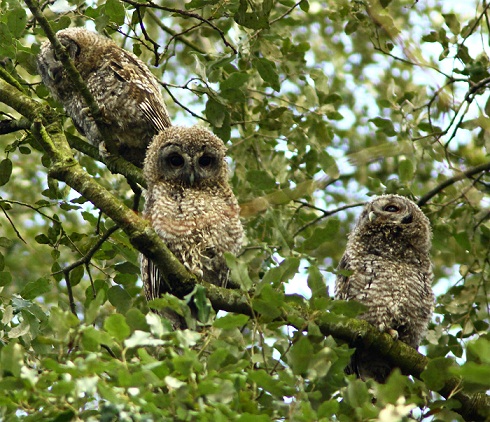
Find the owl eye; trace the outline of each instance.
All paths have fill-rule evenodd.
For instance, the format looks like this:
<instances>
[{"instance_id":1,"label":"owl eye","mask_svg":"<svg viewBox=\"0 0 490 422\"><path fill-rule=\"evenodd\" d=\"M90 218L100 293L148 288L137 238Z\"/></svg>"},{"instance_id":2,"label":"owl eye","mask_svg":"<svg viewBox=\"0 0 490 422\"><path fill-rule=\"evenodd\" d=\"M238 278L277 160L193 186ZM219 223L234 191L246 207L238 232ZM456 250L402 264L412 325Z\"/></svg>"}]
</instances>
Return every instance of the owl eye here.
<instances>
[{"instance_id":1,"label":"owl eye","mask_svg":"<svg viewBox=\"0 0 490 422\"><path fill-rule=\"evenodd\" d=\"M167 157L167 161L172 167L179 168L183 167L185 162L184 158L180 155L175 153L176 154L172 154Z\"/></svg>"},{"instance_id":2,"label":"owl eye","mask_svg":"<svg viewBox=\"0 0 490 422\"><path fill-rule=\"evenodd\" d=\"M384 207L383 210L387 212L394 213L400 211L400 208L397 206L391 204Z\"/></svg>"},{"instance_id":3,"label":"owl eye","mask_svg":"<svg viewBox=\"0 0 490 422\"><path fill-rule=\"evenodd\" d=\"M213 164L215 160L214 157L213 157L209 155L203 155L199 158L198 162L201 167L208 167Z\"/></svg>"}]
</instances>

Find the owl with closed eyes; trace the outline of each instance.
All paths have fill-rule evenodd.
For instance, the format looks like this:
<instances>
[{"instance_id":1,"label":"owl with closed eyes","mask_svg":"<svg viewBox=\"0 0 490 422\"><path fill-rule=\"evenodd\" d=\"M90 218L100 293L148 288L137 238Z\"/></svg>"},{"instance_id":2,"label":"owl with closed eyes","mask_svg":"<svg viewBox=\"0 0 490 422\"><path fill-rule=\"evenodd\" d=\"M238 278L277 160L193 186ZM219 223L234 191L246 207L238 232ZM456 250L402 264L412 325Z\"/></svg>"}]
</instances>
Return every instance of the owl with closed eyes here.
<instances>
[{"instance_id":1,"label":"owl with closed eyes","mask_svg":"<svg viewBox=\"0 0 490 422\"><path fill-rule=\"evenodd\" d=\"M335 290L335 298L345 300L354 300L366 306L366 311L360 317L376 327L379 331L389 333L394 339L398 339L416 349L424 335L433 312L434 296L431 287L433 276L430 255L432 233L429 220L415 203L404 197L397 195L382 195L371 200L364 208L353 231L349 235L347 246L339 265L339 270L344 270L337 275ZM346 371L354 374L363 379L372 378L379 382L385 382L393 368L391 364L375 353L357 348Z\"/></svg>"},{"instance_id":2,"label":"owl with closed eyes","mask_svg":"<svg viewBox=\"0 0 490 422\"><path fill-rule=\"evenodd\" d=\"M155 134L171 125L165 104L157 80L146 65L133 54L119 47L110 39L83 28L76 27L58 31L56 35L70 57L101 111L104 125L112 135L115 148L116 153L137 166L142 167L147 147ZM63 66L50 42L46 41L42 45L37 60L38 70L44 83L51 93L64 107L67 113L72 119L76 128L93 144L105 152L105 145L97 127L81 94L75 90Z\"/></svg>"},{"instance_id":3,"label":"owl with closed eyes","mask_svg":"<svg viewBox=\"0 0 490 422\"><path fill-rule=\"evenodd\" d=\"M187 127L172 126L157 135L149 146L143 169L147 187L144 216L173 253L188 270L204 281L223 287L227 286L229 274L224 255L225 251L235 254L241 249L243 230L239 217L239 206L228 182L228 168L225 159L226 149L222 141L208 130L199 126ZM147 299L151 300L168 291L154 263L142 255L141 267L142 277ZM185 324L178 317L166 314L176 328L184 328Z\"/></svg>"}]
</instances>

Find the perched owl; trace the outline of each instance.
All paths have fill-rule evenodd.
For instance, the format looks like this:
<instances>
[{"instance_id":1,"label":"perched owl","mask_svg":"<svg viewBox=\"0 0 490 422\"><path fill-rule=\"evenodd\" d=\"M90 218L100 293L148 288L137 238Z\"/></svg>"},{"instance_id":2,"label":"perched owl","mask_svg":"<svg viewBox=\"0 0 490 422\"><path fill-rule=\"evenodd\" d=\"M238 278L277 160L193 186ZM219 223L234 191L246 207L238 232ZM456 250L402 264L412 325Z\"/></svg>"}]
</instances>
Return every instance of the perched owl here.
<instances>
[{"instance_id":1,"label":"perched owl","mask_svg":"<svg viewBox=\"0 0 490 422\"><path fill-rule=\"evenodd\" d=\"M137 166L142 167L147 147L155 134L171 125L167 110L156 79L145 64L133 54L117 46L112 40L82 28L68 28L58 32L57 37L66 50L100 108L104 123L112 134L120 155ZM51 43L48 41L43 43L37 59L38 69L44 83L56 99L63 105L79 131L87 137L90 142L104 150L104 145L99 132L81 94L74 90L66 72L57 57Z\"/></svg>"},{"instance_id":2,"label":"perched owl","mask_svg":"<svg viewBox=\"0 0 490 422\"><path fill-rule=\"evenodd\" d=\"M367 310L360 317L373 325L382 332L386 332L416 349L424 334L433 311L434 297L431 287L433 275L429 253L431 246L431 230L429 221L416 204L406 198L396 195L385 195L375 198L366 205L360 216L356 226L349 236L346 250L339 264L339 270L348 270L351 275L337 275L335 293L336 299L355 300L367 306ZM372 378L379 382L384 382L393 368L386 360L367 350L357 349L346 372L357 374L361 379Z\"/></svg>"},{"instance_id":3,"label":"perched owl","mask_svg":"<svg viewBox=\"0 0 490 422\"><path fill-rule=\"evenodd\" d=\"M228 171L225 156L226 149L222 141L206 129L196 126L190 128L174 126L158 134L149 146L143 169L148 188L146 194L144 215L168 247L187 269L198 277L213 284L226 287L228 281L229 271L224 258L225 251L236 254L241 246L243 230L239 217L239 205L228 183ZM142 276L147 300L154 299L168 291L160 277L156 266L143 256L141 262ZM183 324L171 317L176 328L183 328Z\"/></svg>"}]
</instances>

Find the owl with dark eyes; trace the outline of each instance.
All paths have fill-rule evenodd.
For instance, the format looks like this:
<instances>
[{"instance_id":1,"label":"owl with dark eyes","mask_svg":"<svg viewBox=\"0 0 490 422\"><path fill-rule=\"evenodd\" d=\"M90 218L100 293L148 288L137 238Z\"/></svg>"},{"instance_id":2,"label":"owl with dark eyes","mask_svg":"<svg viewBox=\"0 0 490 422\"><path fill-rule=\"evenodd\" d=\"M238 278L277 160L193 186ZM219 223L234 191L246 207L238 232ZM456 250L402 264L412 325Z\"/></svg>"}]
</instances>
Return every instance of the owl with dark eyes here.
<instances>
[{"instance_id":1,"label":"owl with dark eyes","mask_svg":"<svg viewBox=\"0 0 490 422\"><path fill-rule=\"evenodd\" d=\"M235 254L241 249L243 230L239 217L239 206L228 182L228 168L225 159L226 148L221 140L205 128L172 126L156 136L150 145L144 164L144 175L148 186L144 211L144 216L173 253L188 270L204 281L220 286L227 287L229 272L224 255L225 251ZM141 271L147 299L151 300L168 291L155 265L143 255L141 263ZM176 328L184 328L183 322L167 314Z\"/></svg>"},{"instance_id":2,"label":"owl with dark eyes","mask_svg":"<svg viewBox=\"0 0 490 422\"><path fill-rule=\"evenodd\" d=\"M110 39L83 28L69 28L57 32L56 36L70 57L101 111L104 125L112 135L116 148L116 153L137 166L142 167L147 147L155 134L171 125L167 110L157 80L144 63L133 54L119 47ZM38 70L44 83L51 93L64 107L67 113L72 119L76 128L93 144L105 152L105 145L97 127L81 94L75 90L50 41L45 41L37 58Z\"/></svg>"},{"instance_id":3,"label":"owl with dark eyes","mask_svg":"<svg viewBox=\"0 0 490 422\"><path fill-rule=\"evenodd\" d=\"M345 252L338 267L345 275L339 273L336 280L335 298L345 300L354 300L366 306L367 310L360 317L375 326L379 331L389 333L394 339L398 339L416 349L424 335L433 312L434 296L431 287L433 276L430 255L432 233L429 220L415 203L399 195L384 195L372 199L364 208L353 231L350 234ZM385 359L368 350L357 349L346 372L355 374L362 379L371 378L384 383L393 368Z\"/></svg>"}]
</instances>

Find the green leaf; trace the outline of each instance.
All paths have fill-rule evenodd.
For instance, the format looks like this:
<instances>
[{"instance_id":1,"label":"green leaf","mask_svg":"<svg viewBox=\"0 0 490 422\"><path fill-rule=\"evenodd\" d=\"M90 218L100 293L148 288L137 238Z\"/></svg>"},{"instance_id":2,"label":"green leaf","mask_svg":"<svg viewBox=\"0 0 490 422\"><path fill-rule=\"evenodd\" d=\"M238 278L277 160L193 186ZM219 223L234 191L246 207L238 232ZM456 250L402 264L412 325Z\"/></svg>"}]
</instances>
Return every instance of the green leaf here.
<instances>
[{"instance_id":1,"label":"green leaf","mask_svg":"<svg viewBox=\"0 0 490 422\"><path fill-rule=\"evenodd\" d=\"M262 287L259 295L253 298L252 306L254 310L261 314L261 317L272 320L280 316L282 312L281 307L284 301L284 293L273 290L272 286L266 285Z\"/></svg>"},{"instance_id":2,"label":"green leaf","mask_svg":"<svg viewBox=\"0 0 490 422\"><path fill-rule=\"evenodd\" d=\"M280 381L276 375L272 375L268 374L265 370L260 369L249 373L249 377L252 381L256 383L259 388L264 390L268 392L277 397L282 397L294 394L294 387L286 385L285 383Z\"/></svg>"},{"instance_id":3,"label":"green leaf","mask_svg":"<svg viewBox=\"0 0 490 422\"><path fill-rule=\"evenodd\" d=\"M129 337L131 331L129 325L127 324L124 316L120 314L112 314L105 320L104 325L104 329L115 338L119 341L122 341Z\"/></svg>"},{"instance_id":4,"label":"green leaf","mask_svg":"<svg viewBox=\"0 0 490 422\"><path fill-rule=\"evenodd\" d=\"M84 265L80 265L76 267L71 271L70 272L70 278L69 278L71 286L73 287L79 284L84 274Z\"/></svg>"},{"instance_id":5,"label":"green leaf","mask_svg":"<svg viewBox=\"0 0 490 422\"><path fill-rule=\"evenodd\" d=\"M13 38L11 40L17 39L21 37L24 33L27 21L27 16L26 11L20 7L16 7L9 11L8 10L7 19L8 28L11 33Z\"/></svg>"},{"instance_id":6,"label":"green leaf","mask_svg":"<svg viewBox=\"0 0 490 422\"><path fill-rule=\"evenodd\" d=\"M313 354L313 347L310 340L307 336L302 335L292 346L289 355L289 361L294 374L299 375L304 374L307 370L311 361L311 358Z\"/></svg>"},{"instance_id":7,"label":"green leaf","mask_svg":"<svg viewBox=\"0 0 490 422\"><path fill-rule=\"evenodd\" d=\"M132 331L136 330L147 331L150 329L146 321L145 316L140 310L135 308L130 308L125 316L127 324L128 324Z\"/></svg>"},{"instance_id":8,"label":"green leaf","mask_svg":"<svg viewBox=\"0 0 490 422\"><path fill-rule=\"evenodd\" d=\"M234 255L229 253L225 253L226 264L231 271L230 278L233 282L238 284L243 290L248 290L253 287L253 283L248 272L248 268L247 264L238 260Z\"/></svg>"},{"instance_id":9,"label":"green leaf","mask_svg":"<svg viewBox=\"0 0 490 422\"><path fill-rule=\"evenodd\" d=\"M131 296L129 295L127 291L120 286L112 286L107 292L107 297L110 303L115 306L118 312L123 314L127 312L131 306L132 300Z\"/></svg>"},{"instance_id":10,"label":"green leaf","mask_svg":"<svg viewBox=\"0 0 490 422\"><path fill-rule=\"evenodd\" d=\"M140 267L130 262L126 261L127 262L120 263L115 265L115 270L121 273L134 274L140 274Z\"/></svg>"},{"instance_id":11,"label":"green leaf","mask_svg":"<svg viewBox=\"0 0 490 422\"><path fill-rule=\"evenodd\" d=\"M236 89L240 88L243 85L248 81L250 77L247 73L241 72L235 72L230 75L230 76L220 83L220 86L221 90Z\"/></svg>"},{"instance_id":12,"label":"green leaf","mask_svg":"<svg viewBox=\"0 0 490 422\"><path fill-rule=\"evenodd\" d=\"M340 224L339 220L332 218L328 219L324 227L315 227L311 236L305 240L302 246L302 250L309 251L314 250L318 248L325 243L334 241L339 230Z\"/></svg>"},{"instance_id":13,"label":"green leaf","mask_svg":"<svg viewBox=\"0 0 490 422\"><path fill-rule=\"evenodd\" d=\"M474 362L467 362L460 367L450 367L450 373L463 378L465 382L465 386L470 384L474 384L472 387L476 384L480 388L476 391L487 391L490 387L490 366L488 365L479 364Z\"/></svg>"},{"instance_id":14,"label":"green leaf","mask_svg":"<svg viewBox=\"0 0 490 422\"><path fill-rule=\"evenodd\" d=\"M36 236L35 235L35 239L37 243L42 244L50 244L50 241L48 237L44 234L41 234Z\"/></svg>"},{"instance_id":15,"label":"green leaf","mask_svg":"<svg viewBox=\"0 0 490 422\"><path fill-rule=\"evenodd\" d=\"M187 294L184 298L190 301L192 296L194 299L194 304L196 305L198 312L198 320L204 323L208 323L210 318L212 314L212 306L210 300L206 296L206 289L198 284L188 296Z\"/></svg>"},{"instance_id":16,"label":"green leaf","mask_svg":"<svg viewBox=\"0 0 490 422\"><path fill-rule=\"evenodd\" d=\"M10 284L12 281L12 276L10 272L2 271L0 273L0 287L6 286Z\"/></svg>"},{"instance_id":17,"label":"green leaf","mask_svg":"<svg viewBox=\"0 0 490 422\"><path fill-rule=\"evenodd\" d=\"M20 344L16 343L15 341L11 341L5 346L1 349L0 354L0 366L3 372L8 374L9 373L16 377L20 376L21 369L25 352Z\"/></svg>"},{"instance_id":18,"label":"green leaf","mask_svg":"<svg viewBox=\"0 0 490 422\"><path fill-rule=\"evenodd\" d=\"M105 4L105 12L112 22L119 26L124 24L125 18L125 8L120 0L107 0Z\"/></svg>"},{"instance_id":19,"label":"green leaf","mask_svg":"<svg viewBox=\"0 0 490 422\"><path fill-rule=\"evenodd\" d=\"M245 0L240 0L240 5L237 12L235 14L234 18L237 23L242 26L256 30L269 28L269 15L273 5L273 0L264 0L260 3L255 4L251 12L248 12L248 2Z\"/></svg>"},{"instance_id":20,"label":"green leaf","mask_svg":"<svg viewBox=\"0 0 490 422\"><path fill-rule=\"evenodd\" d=\"M97 293L96 298L91 301L88 308L85 313L85 324L89 325L92 324L100 311L102 306L106 299L106 294L104 290L99 290Z\"/></svg>"},{"instance_id":21,"label":"green leaf","mask_svg":"<svg viewBox=\"0 0 490 422\"><path fill-rule=\"evenodd\" d=\"M282 261L278 267L274 267L269 270L264 276L261 285L257 287L260 289L262 285L272 285L276 286L288 281L297 273L300 263L300 259L296 257L290 257Z\"/></svg>"},{"instance_id":22,"label":"green leaf","mask_svg":"<svg viewBox=\"0 0 490 422\"><path fill-rule=\"evenodd\" d=\"M459 21L457 15L453 13L448 13L450 14L443 14L444 19L446 24L451 31L454 35L459 35L461 28L460 22Z\"/></svg>"},{"instance_id":23,"label":"green leaf","mask_svg":"<svg viewBox=\"0 0 490 422\"><path fill-rule=\"evenodd\" d=\"M0 186L2 186L6 184L10 179L12 173L12 169L13 167L12 162L10 159L6 158L0 162Z\"/></svg>"},{"instance_id":24,"label":"green leaf","mask_svg":"<svg viewBox=\"0 0 490 422\"><path fill-rule=\"evenodd\" d=\"M312 297L328 297L327 287L324 279L317 266L311 265L308 269L308 275L307 282L308 286L312 292Z\"/></svg>"},{"instance_id":25,"label":"green leaf","mask_svg":"<svg viewBox=\"0 0 490 422\"><path fill-rule=\"evenodd\" d=\"M426 384L429 389L436 391L440 390L451 376L450 368L454 366L454 361L450 359L441 357L430 360L425 370L421 373L421 378Z\"/></svg>"},{"instance_id":26,"label":"green leaf","mask_svg":"<svg viewBox=\"0 0 490 422\"><path fill-rule=\"evenodd\" d=\"M262 79L268 86L272 87L275 91L280 92L280 85L279 78L275 64L271 61L265 58L259 58L252 61Z\"/></svg>"},{"instance_id":27,"label":"green leaf","mask_svg":"<svg viewBox=\"0 0 490 422\"><path fill-rule=\"evenodd\" d=\"M218 318L214 321L213 326L217 328L228 330L229 329L240 328L244 326L248 321L249 317L245 315L240 315L228 314L223 317Z\"/></svg>"},{"instance_id":28,"label":"green leaf","mask_svg":"<svg viewBox=\"0 0 490 422\"><path fill-rule=\"evenodd\" d=\"M49 280L45 278L39 278L38 280L27 283L24 287L20 293L21 297L27 300L31 300L42 295L43 294L51 290L52 287Z\"/></svg>"},{"instance_id":29,"label":"green leaf","mask_svg":"<svg viewBox=\"0 0 490 422\"><path fill-rule=\"evenodd\" d=\"M254 188L265 191L270 190L276 188L276 182L274 178L269 175L266 171L260 170L251 170L247 172L247 180Z\"/></svg>"},{"instance_id":30,"label":"green leaf","mask_svg":"<svg viewBox=\"0 0 490 422\"><path fill-rule=\"evenodd\" d=\"M226 115L228 112L225 106L211 98L209 98L206 104L206 111L205 109L206 116L212 125L216 127L222 127L224 123Z\"/></svg>"},{"instance_id":31,"label":"green leaf","mask_svg":"<svg viewBox=\"0 0 490 422\"><path fill-rule=\"evenodd\" d=\"M393 123L391 120L379 117L377 117L373 119L369 119L369 122L371 122L375 124L380 130L382 132L388 137L395 136L396 132L394 128Z\"/></svg>"},{"instance_id":32,"label":"green leaf","mask_svg":"<svg viewBox=\"0 0 490 422\"><path fill-rule=\"evenodd\" d=\"M400 179L400 181L404 183L408 183L412 181L414 176L415 170L414 166L411 160L407 159L402 159L404 160L400 160L398 167L398 172Z\"/></svg>"}]
</instances>

